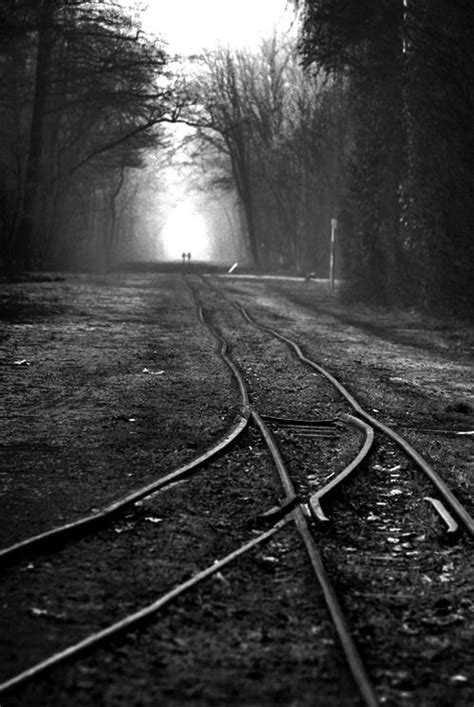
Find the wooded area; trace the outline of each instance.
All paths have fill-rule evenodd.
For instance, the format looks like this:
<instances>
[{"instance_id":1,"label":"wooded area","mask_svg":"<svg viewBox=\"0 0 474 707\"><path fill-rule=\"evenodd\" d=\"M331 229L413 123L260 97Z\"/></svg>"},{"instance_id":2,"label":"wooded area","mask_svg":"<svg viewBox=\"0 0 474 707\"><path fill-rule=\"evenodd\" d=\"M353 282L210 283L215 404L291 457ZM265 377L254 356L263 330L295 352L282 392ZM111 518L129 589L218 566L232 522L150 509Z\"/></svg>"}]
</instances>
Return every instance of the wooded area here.
<instances>
[{"instance_id":1,"label":"wooded area","mask_svg":"<svg viewBox=\"0 0 474 707\"><path fill-rule=\"evenodd\" d=\"M472 312L472 283L474 202L473 163L474 7L469 0L294 0L300 15L294 29L263 41L260 52L220 49L195 58L191 78L170 76L167 58L159 44L150 41L116 3L96 0L8 0L0 7L0 258L8 267L88 266L108 263L119 239L133 239L134 182L130 171L143 165L147 152L164 149L160 123L181 120L195 127L193 159L201 161L208 179L220 188L237 194L249 257L255 265L327 276L331 219L338 219L337 271L349 296L389 305L417 306L464 315Z\"/></svg>"},{"instance_id":2,"label":"wooded area","mask_svg":"<svg viewBox=\"0 0 474 707\"><path fill-rule=\"evenodd\" d=\"M148 41L135 23L116 3L79 0L8 0L0 6L0 258L9 267L85 267L105 263L118 238L117 219L117 198L122 188L127 170L141 165L145 149L156 148L161 136L154 127L164 121L175 120L179 111L179 100L161 79L166 69L166 56L160 47Z\"/></svg>"},{"instance_id":3,"label":"wooded area","mask_svg":"<svg viewBox=\"0 0 474 707\"><path fill-rule=\"evenodd\" d=\"M306 66L317 66L344 83L348 109L348 129L345 134L344 169L338 201L343 227L346 272L357 294L382 302L422 305L453 312L472 313L472 289L474 202L472 160L474 144L474 5L468 0L305 0L301 48Z\"/></svg>"},{"instance_id":4,"label":"wooded area","mask_svg":"<svg viewBox=\"0 0 474 707\"><path fill-rule=\"evenodd\" d=\"M383 304L426 307L461 314L472 314L472 291L474 200L472 161L473 149L474 5L463 0L308 0L299 2L303 22L298 44L281 36L263 44L259 55L226 51L206 57L197 92L205 109L198 122L201 139L230 160L231 174L245 212L250 252L257 265L284 267L327 277L331 218L338 218L338 274L345 279L347 295Z\"/></svg>"},{"instance_id":5,"label":"wooded area","mask_svg":"<svg viewBox=\"0 0 474 707\"><path fill-rule=\"evenodd\" d=\"M199 109L194 108L191 119L198 128L197 138L208 148L203 151L205 167L223 187L227 180L235 186L240 200L247 229L249 251L256 266L296 270L300 273L315 269L327 275L330 218L336 213L336 197L339 175L337 150L341 135L344 97L340 87L330 80L324 83L316 77L308 77L303 70L294 39L275 36L262 44L260 52L254 55L246 51L221 50L205 56L193 90L199 97ZM221 167L216 175L216 163Z\"/></svg>"}]
</instances>

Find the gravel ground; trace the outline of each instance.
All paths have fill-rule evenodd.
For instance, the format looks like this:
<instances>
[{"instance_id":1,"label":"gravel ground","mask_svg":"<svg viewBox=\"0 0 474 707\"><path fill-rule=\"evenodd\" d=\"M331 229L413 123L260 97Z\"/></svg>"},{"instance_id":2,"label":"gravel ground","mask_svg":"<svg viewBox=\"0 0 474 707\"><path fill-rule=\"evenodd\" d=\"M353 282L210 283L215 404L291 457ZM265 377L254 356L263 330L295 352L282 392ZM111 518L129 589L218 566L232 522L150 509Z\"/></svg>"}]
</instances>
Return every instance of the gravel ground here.
<instances>
[{"instance_id":1,"label":"gravel ground","mask_svg":"<svg viewBox=\"0 0 474 707\"><path fill-rule=\"evenodd\" d=\"M225 434L240 415L240 399L232 376L217 354L215 339L198 318L192 293L178 273L136 273L102 276L47 276L0 284L2 342L0 348L2 437L0 463L0 523L3 546L90 512L192 460ZM149 623L70 665L59 668L0 701L5 705L331 705L358 705L359 701L296 531L290 524L271 540L187 594ZM411 312L391 312L338 304L321 283L212 277L208 282L228 296L224 301L196 276L189 278L214 326L225 339L250 388L251 403L260 414L326 419L351 410L329 385L294 359L285 345L247 323L230 303L235 298L260 321L296 339L307 354L338 376L366 409L410 439L472 513L472 432L474 428L472 385L473 331L461 322L442 322ZM324 508L331 522L312 526L352 631L382 703L390 705L471 705L474 699L472 542L461 533L451 540L424 496L435 495L427 480L392 445L380 437L367 465ZM0 597L2 680L150 602L259 533L258 517L285 497L270 458L255 429L251 426L228 453L190 479L150 498L96 534L54 553L28 558L4 572ZM299 494L306 498L321 480L339 471L361 445L360 434L349 428L330 438L306 438L272 425Z\"/></svg>"}]
</instances>

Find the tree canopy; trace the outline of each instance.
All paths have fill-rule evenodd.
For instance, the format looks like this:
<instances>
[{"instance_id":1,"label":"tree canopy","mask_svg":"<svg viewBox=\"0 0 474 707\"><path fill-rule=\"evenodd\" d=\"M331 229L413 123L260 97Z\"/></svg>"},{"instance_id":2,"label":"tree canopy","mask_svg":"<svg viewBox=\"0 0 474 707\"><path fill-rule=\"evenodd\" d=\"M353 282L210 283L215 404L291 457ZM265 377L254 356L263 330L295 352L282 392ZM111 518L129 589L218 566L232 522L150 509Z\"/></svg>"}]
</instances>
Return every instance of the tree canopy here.
<instances>
[{"instance_id":1,"label":"tree canopy","mask_svg":"<svg viewBox=\"0 0 474 707\"><path fill-rule=\"evenodd\" d=\"M180 98L163 78L167 68L167 55L156 42L151 42L115 2L98 0L8 0L2 6L0 45L0 152L2 179L0 186L0 230L2 259L10 265L73 264L87 254L87 260L105 258L115 238L114 203L123 183L126 170L141 165L144 151L155 147L160 142L159 124L177 119L180 109Z\"/></svg>"},{"instance_id":2,"label":"tree canopy","mask_svg":"<svg viewBox=\"0 0 474 707\"><path fill-rule=\"evenodd\" d=\"M473 153L474 5L468 0L293 0L301 15L300 34L280 32L262 42L260 51L220 49L196 58L192 78L172 80L169 61L161 44L151 40L114 0L4 0L0 7L0 261L13 267L107 262L131 221L123 216L139 181L132 174L153 150L164 152L163 123L180 120L195 127L195 150L210 180L237 196L249 257L256 265L327 275L331 222L338 222L337 267L349 295L379 303L424 306L472 316L472 283L474 199Z\"/></svg>"}]
</instances>

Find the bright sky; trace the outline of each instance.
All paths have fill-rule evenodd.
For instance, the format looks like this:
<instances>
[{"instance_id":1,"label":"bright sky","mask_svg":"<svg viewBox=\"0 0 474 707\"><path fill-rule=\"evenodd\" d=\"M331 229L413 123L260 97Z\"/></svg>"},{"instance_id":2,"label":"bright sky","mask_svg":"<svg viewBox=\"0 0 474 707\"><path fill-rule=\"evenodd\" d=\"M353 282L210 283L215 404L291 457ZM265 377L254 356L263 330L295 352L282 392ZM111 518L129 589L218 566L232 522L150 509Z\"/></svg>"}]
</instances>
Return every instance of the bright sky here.
<instances>
[{"instance_id":1,"label":"bright sky","mask_svg":"<svg viewBox=\"0 0 474 707\"><path fill-rule=\"evenodd\" d=\"M161 36L168 44L167 49L169 53L187 55L197 53L204 49L211 50L220 45L255 50L260 46L262 38L270 36L275 28L286 31L294 18L294 7L288 8L288 0L148 0L148 9L141 16L142 27L147 33ZM207 260L212 258L211 236L209 232L206 215L186 192L186 186L183 182L183 175L178 173L179 183L169 185L169 191L177 205L171 208L160 235L161 246L167 258L180 261L182 252L191 252L193 260Z\"/></svg>"},{"instance_id":2,"label":"bright sky","mask_svg":"<svg viewBox=\"0 0 474 707\"><path fill-rule=\"evenodd\" d=\"M190 53L197 52L204 48L210 49L220 43L237 47L245 46L250 47L258 45L262 36L270 34L273 27L281 21L285 15L287 0L150 0L148 8L142 20L144 29L149 32L159 34L168 41L170 50L179 53Z\"/></svg>"},{"instance_id":3,"label":"bright sky","mask_svg":"<svg viewBox=\"0 0 474 707\"><path fill-rule=\"evenodd\" d=\"M161 237L166 259L179 260L183 252L190 253L194 261L208 260L211 254L209 237L204 216L196 211L194 204L189 199L184 201L170 213L163 230Z\"/></svg>"}]
</instances>

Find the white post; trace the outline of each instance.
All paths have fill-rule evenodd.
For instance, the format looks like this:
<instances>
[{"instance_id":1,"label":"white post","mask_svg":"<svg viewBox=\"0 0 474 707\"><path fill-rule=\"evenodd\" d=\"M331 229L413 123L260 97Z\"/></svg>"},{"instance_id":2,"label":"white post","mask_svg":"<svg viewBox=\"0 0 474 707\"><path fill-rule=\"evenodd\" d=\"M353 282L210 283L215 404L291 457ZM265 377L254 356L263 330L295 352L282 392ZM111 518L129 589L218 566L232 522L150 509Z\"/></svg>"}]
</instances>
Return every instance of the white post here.
<instances>
[{"instance_id":1,"label":"white post","mask_svg":"<svg viewBox=\"0 0 474 707\"><path fill-rule=\"evenodd\" d=\"M330 287L333 291L335 287L335 247L337 224L337 218L331 218L331 230L330 253L329 273Z\"/></svg>"}]
</instances>

